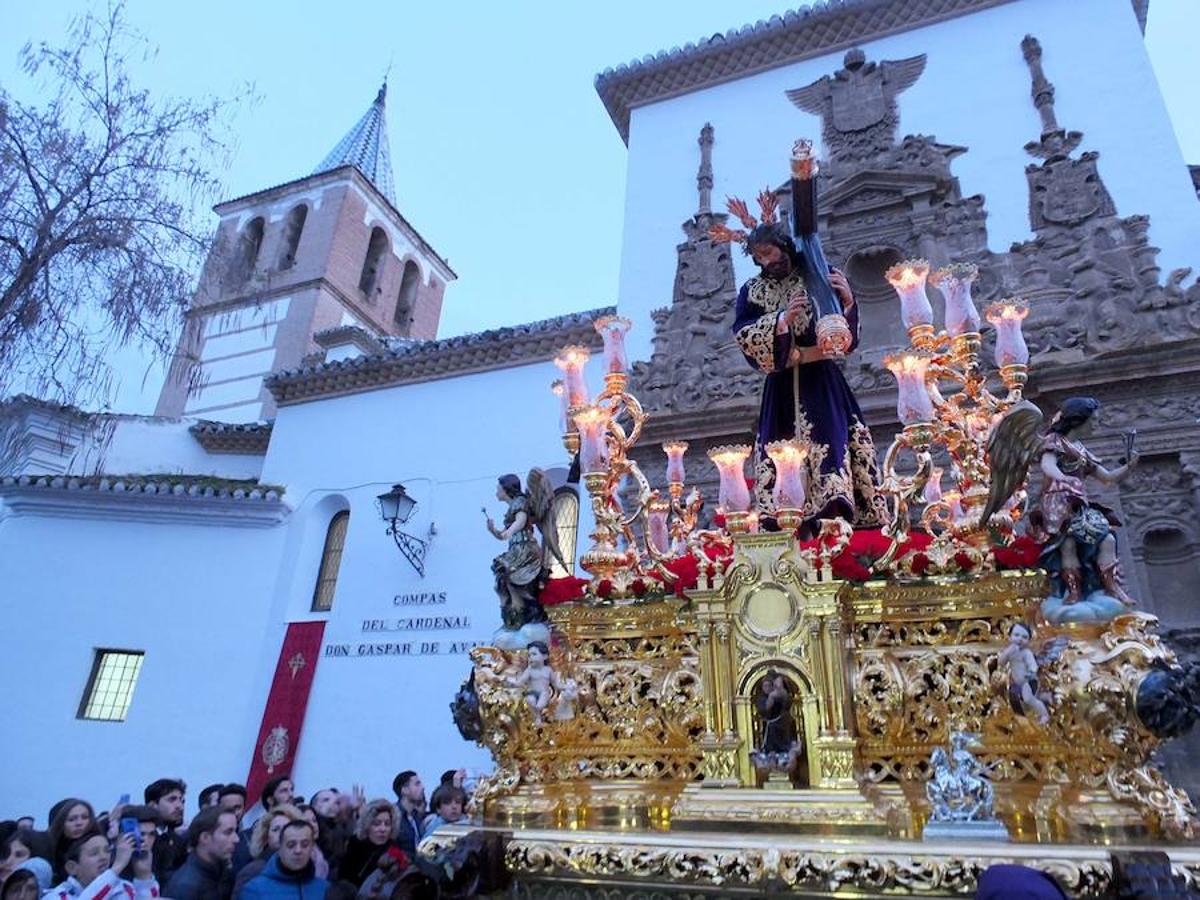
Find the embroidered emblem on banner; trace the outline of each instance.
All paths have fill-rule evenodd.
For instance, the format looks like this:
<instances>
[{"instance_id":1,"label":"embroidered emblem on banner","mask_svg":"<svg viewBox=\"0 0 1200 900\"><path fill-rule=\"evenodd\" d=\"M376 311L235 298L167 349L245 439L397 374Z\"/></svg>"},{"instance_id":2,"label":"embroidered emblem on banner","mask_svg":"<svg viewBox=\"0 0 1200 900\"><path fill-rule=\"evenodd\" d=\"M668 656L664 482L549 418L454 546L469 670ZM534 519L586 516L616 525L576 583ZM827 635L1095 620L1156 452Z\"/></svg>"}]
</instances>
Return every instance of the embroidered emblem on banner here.
<instances>
[{"instance_id":1,"label":"embroidered emblem on banner","mask_svg":"<svg viewBox=\"0 0 1200 900\"><path fill-rule=\"evenodd\" d=\"M291 677L294 680L298 672L306 666L307 662L302 653L298 652L288 660L287 664L291 671Z\"/></svg>"},{"instance_id":2,"label":"embroidered emblem on banner","mask_svg":"<svg viewBox=\"0 0 1200 900\"><path fill-rule=\"evenodd\" d=\"M272 774L275 767L284 761L287 757L290 745L288 731L284 726L276 726L270 732L262 744L261 753L262 760L267 766L267 774Z\"/></svg>"}]
</instances>

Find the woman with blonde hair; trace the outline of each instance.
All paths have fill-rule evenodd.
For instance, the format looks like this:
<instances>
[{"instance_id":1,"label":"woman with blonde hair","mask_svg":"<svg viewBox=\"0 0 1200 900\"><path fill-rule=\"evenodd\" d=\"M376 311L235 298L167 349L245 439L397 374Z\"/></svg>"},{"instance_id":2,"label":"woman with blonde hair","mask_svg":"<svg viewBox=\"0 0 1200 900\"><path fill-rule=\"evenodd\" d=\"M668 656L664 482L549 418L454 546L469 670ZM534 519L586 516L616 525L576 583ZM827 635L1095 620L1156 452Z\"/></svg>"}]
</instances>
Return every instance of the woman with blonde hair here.
<instances>
[{"instance_id":1,"label":"woman with blonde hair","mask_svg":"<svg viewBox=\"0 0 1200 900\"><path fill-rule=\"evenodd\" d=\"M379 860L391 847L395 846L400 824L400 815L394 804L386 799L380 798L369 802L360 812L355 832L349 841L346 853L339 870L339 878L359 887L375 868Z\"/></svg>"},{"instance_id":2,"label":"woman with blonde hair","mask_svg":"<svg viewBox=\"0 0 1200 900\"><path fill-rule=\"evenodd\" d=\"M232 896L236 900L249 880L261 874L269 858L279 847L280 835L284 827L290 822L306 821L298 808L290 804L277 804L271 810L260 817L253 825L249 842L253 859L239 870L235 881Z\"/></svg>"}]
</instances>

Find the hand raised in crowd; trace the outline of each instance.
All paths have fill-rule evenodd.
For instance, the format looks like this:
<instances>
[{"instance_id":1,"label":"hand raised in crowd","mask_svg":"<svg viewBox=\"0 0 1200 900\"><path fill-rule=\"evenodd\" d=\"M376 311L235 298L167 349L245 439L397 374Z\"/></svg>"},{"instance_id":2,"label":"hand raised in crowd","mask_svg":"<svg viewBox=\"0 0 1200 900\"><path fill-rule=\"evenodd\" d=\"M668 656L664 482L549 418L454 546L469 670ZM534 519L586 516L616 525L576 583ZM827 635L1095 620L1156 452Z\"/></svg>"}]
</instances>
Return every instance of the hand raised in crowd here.
<instances>
[{"instance_id":1,"label":"hand raised in crowd","mask_svg":"<svg viewBox=\"0 0 1200 900\"><path fill-rule=\"evenodd\" d=\"M855 304L855 299L847 278L841 270L832 267L829 276L830 283L842 303L843 310L848 312Z\"/></svg>"},{"instance_id":2,"label":"hand raised in crowd","mask_svg":"<svg viewBox=\"0 0 1200 900\"><path fill-rule=\"evenodd\" d=\"M129 863L134 855L135 845L133 837L129 834L122 834L116 839L113 860L111 867L114 872L119 873L123 871Z\"/></svg>"}]
</instances>

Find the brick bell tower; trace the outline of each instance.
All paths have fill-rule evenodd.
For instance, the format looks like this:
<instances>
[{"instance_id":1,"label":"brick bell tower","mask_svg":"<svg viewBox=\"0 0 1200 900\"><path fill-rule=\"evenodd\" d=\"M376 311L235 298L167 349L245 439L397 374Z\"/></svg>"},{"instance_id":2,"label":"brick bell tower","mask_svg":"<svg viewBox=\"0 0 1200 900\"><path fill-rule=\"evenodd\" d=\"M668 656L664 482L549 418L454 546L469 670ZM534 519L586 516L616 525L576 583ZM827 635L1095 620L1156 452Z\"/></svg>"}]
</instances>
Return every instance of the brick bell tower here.
<instances>
[{"instance_id":1,"label":"brick bell tower","mask_svg":"<svg viewBox=\"0 0 1200 900\"><path fill-rule=\"evenodd\" d=\"M309 176L216 205L220 223L191 304L177 355L156 407L157 416L187 416L231 422L249 422L273 417L276 406L262 381L273 372L298 366L307 355L321 351L313 335L342 326L356 326L374 338L401 337L420 340L436 338L445 286L457 277L446 261L421 236L397 209L385 118L386 82L368 110Z\"/></svg>"}]
</instances>

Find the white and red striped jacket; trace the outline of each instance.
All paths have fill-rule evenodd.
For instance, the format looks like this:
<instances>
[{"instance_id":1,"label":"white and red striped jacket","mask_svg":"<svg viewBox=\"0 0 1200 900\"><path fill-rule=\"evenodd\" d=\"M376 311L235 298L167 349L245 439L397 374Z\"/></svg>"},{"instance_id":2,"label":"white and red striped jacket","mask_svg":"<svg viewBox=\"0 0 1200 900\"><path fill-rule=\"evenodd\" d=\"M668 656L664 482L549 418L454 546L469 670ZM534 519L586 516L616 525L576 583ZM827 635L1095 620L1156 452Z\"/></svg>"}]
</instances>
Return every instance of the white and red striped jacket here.
<instances>
[{"instance_id":1,"label":"white and red striped jacket","mask_svg":"<svg viewBox=\"0 0 1200 900\"><path fill-rule=\"evenodd\" d=\"M160 894L158 881L154 878L146 879L137 879L132 882L121 879L112 869L107 869L85 887L73 876L42 894L42 900L158 900Z\"/></svg>"}]
</instances>

